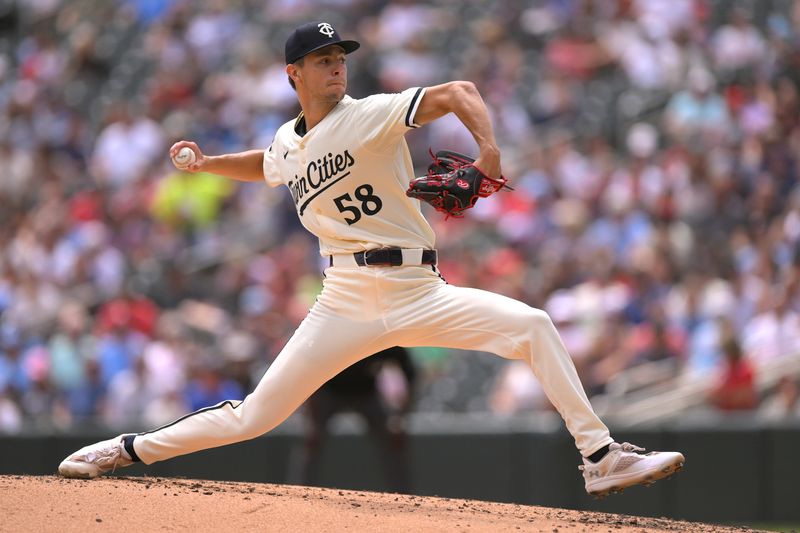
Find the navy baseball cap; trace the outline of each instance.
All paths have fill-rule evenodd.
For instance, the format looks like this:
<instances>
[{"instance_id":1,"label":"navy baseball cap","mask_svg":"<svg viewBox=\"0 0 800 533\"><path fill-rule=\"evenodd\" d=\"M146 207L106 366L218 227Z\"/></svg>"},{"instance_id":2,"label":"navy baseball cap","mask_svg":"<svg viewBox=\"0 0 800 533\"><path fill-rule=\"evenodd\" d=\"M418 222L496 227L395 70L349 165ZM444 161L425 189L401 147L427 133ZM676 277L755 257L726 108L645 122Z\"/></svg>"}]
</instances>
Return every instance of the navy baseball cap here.
<instances>
[{"instance_id":1,"label":"navy baseball cap","mask_svg":"<svg viewBox=\"0 0 800 533\"><path fill-rule=\"evenodd\" d=\"M312 52L329 45L336 44L342 47L348 55L360 47L360 43L353 40L342 40L332 25L326 22L310 22L295 28L288 38L285 45L285 56L286 64L290 64L295 62L304 56Z\"/></svg>"}]
</instances>

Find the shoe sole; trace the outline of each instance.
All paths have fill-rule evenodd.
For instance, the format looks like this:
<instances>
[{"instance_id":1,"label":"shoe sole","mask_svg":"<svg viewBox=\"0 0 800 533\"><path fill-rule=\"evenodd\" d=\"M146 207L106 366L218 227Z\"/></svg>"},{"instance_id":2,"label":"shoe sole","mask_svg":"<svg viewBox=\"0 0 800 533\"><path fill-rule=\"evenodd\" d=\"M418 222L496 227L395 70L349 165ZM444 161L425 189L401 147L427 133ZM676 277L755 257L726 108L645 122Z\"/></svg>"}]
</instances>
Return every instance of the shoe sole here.
<instances>
[{"instance_id":1,"label":"shoe sole","mask_svg":"<svg viewBox=\"0 0 800 533\"><path fill-rule=\"evenodd\" d=\"M591 491L588 493L596 499L602 499L611 494L621 494L625 489L633 486L642 485L648 487L658 480L667 479L682 469L684 465L683 461L670 465L668 465L657 471L653 472L642 478L634 479L601 490Z\"/></svg>"}]
</instances>

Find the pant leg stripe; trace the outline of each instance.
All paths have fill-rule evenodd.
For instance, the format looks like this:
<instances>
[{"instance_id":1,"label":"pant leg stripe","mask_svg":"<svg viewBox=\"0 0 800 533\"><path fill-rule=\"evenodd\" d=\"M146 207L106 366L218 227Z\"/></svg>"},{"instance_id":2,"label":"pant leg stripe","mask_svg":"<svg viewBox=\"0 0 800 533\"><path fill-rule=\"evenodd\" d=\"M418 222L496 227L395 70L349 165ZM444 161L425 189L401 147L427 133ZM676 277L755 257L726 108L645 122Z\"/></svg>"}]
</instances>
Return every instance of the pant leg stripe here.
<instances>
[{"instance_id":1,"label":"pant leg stripe","mask_svg":"<svg viewBox=\"0 0 800 533\"><path fill-rule=\"evenodd\" d=\"M188 414L170 423L155 429L148 431L139 433L136 435L144 435L151 434L175 425L193 416L222 408L228 405L233 409L235 409L241 405L244 401L238 401L226 400L216 405L203 408Z\"/></svg>"}]
</instances>

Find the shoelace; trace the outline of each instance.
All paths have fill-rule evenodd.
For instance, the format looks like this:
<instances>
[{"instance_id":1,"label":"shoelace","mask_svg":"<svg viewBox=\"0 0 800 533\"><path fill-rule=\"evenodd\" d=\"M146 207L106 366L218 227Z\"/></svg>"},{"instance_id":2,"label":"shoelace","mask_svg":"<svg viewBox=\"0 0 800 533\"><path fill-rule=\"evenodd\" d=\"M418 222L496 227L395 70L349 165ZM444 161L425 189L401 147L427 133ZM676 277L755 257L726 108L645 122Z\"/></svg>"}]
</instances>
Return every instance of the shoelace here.
<instances>
[{"instance_id":1,"label":"shoelace","mask_svg":"<svg viewBox=\"0 0 800 533\"><path fill-rule=\"evenodd\" d=\"M121 444L117 444L109 449L98 452L93 452L95 458L91 459L87 453L87 458L90 462L97 463L102 468L107 461L113 460L112 468L111 472L114 473L121 457Z\"/></svg>"},{"instance_id":2,"label":"shoelace","mask_svg":"<svg viewBox=\"0 0 800 533\"><path fill-rule=\"evenodd\" d=\"M111 472L113 474L115 471L121 456L121 451L120 446L116 446L115 449L116 453L114 455L114 461Z\"/></svg>"},{"instance_id":3,"label":"shoelace","mask_svg":"<svg viewBox=\"0 0 800 533\"><path fill-rule=\"evenodd\" d=\"M632 453L645 452L646 450L645 448L634 445L627 442L620 443L620 449L625 452ZM581 472L585 470L585 465L579 465L578 468Z\"/></svg>"},{"instance_id":4,"label":"shoelace","mask_svg":"<svg viewBox=\"0 0 800 533\"><path fill-rule=\"evenodd\" d=\"M640 452L645 452L646 450L645 448L634 445L631 444L627 442L622 442L621 447L622 451L627 452L633 453Z\"/></svg>"}]
</instances>

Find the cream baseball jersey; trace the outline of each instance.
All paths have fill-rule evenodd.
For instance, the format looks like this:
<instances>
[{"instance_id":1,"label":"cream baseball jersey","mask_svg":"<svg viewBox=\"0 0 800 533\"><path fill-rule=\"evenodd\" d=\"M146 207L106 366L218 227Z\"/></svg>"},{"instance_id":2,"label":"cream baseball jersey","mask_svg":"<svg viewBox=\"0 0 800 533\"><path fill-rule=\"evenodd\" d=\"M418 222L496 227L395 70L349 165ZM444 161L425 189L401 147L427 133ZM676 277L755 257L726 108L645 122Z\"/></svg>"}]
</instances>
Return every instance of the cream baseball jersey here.
<instances>
[{"instance_id":1,"label":"cream baseball jersey","mask_svg":"<svg viewBox=\"0 0 800 533\"><path fill-rule=\"evenodd\" d=\"M319 239L321 255L355 252L384 247L433 249L435 238L432 229L421 213L419 201L406 197L405 192L413 175L413 165L403 134L418 126L414 121L416 111L424 94L424 88L413 88L397 94L379 94L357 100L346 95L324 119L301 136L295 130L296 120L288 122L279 128L271 145L264 153L263 169L266 182L271 186L284 185L288 187L302 224Z\"/></svg>"}]
</instances>

